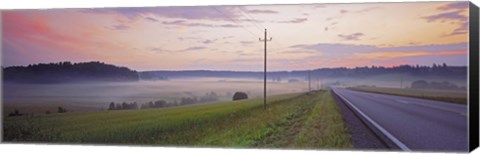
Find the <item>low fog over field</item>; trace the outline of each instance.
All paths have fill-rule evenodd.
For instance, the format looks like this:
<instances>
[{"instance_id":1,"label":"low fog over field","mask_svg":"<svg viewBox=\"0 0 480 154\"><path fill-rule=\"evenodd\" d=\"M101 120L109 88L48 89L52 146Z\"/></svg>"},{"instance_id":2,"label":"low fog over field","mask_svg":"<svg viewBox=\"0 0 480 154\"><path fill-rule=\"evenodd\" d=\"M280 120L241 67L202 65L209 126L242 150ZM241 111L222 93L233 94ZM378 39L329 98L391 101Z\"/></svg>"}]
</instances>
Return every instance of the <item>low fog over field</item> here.
<instances>
[{"instance_id":1,"label":"low fog over field","mask_svg":"<svg viewBox=\"0 0 480 154\"><path fill-rule=\"evenodd\" d=\"M263 97L263 80L247 78L204 78L183 78L163 80L149 81L141 80L137 82L126 82L110 83L106 82L92 83L47 84L27 84L5 83L4 88L3 100L6 114L11 113L15 108L25 113L44 113L47 111L56 112L58 106L66 108L67 110L77 112L107 110L110 102L120 103L125 102L129 103L136 102L140 105L151 101L164 100L170 103L175 102L180 102L182 98L201 98L211 93L215 94L216 100L203 102L202 103L226 101L231 101L234 93L238 91L247 93L249 98ZM447 81L460 87L454 91L466 92L461 89L467 86L466 79L457 79L445 78L437 76L421 77L402 74L384 74L367 77L356 77L324 78L312 76L310 86L312 90L323 88L333 85L345 87L358 86L369 86L399 88L410 88L412 82L419 80L424 80L430 82L442 82ZM273 95L289 93L305 92L309 90L308 75L303 78L299 77L293 78L282 78L281 80L270 78L267 83L267 95Z\"/></svg>"},{"instance_id":2,"label":"low fog over field","mask_svg":"<svg viewBox=\"0 0 480 154\"><path fill-rule=\"evenodd\" d=\"M56 84L18 84L10 83L4 84L4 88L3 101L6 109L5 113L11 112L15 108L28 113L32 112L45 113L47 110L55 112L58 106L62 106L72 111L99 111L102 109L107 109L110 102L120 103L125 102L129 103L134 102L141 104L151 101L164 100L168 102L179 101L182 97L199 98L211 92L215 93L218 97L218 101L227 101L232 100L233 94L237 91L246 92L250 98L263 97L263 80L245 79L236 79L230 78L226 79L218 78L193 78L189 79L149 81L110 83L88 83ZM292 93L306 91L308 88L308 82L289 83L285 82L280 83L268 82L268 95L273 95L287 93Z\"/></svg>"}]
</instances>

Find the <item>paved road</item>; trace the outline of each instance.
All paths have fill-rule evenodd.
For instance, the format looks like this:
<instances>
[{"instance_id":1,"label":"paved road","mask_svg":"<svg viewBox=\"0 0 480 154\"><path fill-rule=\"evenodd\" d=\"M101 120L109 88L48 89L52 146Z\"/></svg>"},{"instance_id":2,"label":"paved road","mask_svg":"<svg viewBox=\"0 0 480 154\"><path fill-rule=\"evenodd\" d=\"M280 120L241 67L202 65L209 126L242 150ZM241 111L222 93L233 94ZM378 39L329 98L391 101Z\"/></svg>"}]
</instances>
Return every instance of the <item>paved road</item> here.
<instances>
[{"instance_id":1,"label":"paved road","mask_svg":"<svg viewBox=\"0 0 480 154\"><path fill-rule=\"evenodd\" d=\"M468 151L468 144L467 105L462 105L428 100L406 97L361 92L339 88L333 88L334 92L350 106L361 112L360 115L367 117L367 121L373 122L376 127L380 127L377 132L381 132L398 145L403 146L402 150L423 151Z\"/></svg>"}]
</instances>

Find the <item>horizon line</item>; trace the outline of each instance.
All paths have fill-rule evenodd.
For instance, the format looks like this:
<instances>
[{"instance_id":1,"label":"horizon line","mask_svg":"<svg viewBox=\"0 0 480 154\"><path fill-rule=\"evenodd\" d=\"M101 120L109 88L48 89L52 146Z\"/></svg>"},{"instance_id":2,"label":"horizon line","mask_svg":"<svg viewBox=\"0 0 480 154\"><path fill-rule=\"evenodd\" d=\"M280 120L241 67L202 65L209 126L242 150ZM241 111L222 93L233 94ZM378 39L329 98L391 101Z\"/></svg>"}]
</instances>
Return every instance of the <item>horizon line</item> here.
<instances>
[{"instance_id":1,"label":"horizon line","mask_svg":"<svg viewBox=\"0 0 480 154\"><path fill-rule=\"evenodd\" d=\"M163 71L201 71L232 72L264 72L260 70L258 71L236 70L226 70L204 69L179 69L175 70L163 69L139 70L131 69L130 67L121 65L112 64L100 61L89 61L79 62L63 61L59 61L59 62L37 63L30 64L26 65L19 65L3 66L3 64L2 64L1 68L16 67L28 67L28 65L50 64L57 64L65 62L69 62L73 64L86 63L98 62L101 63L108 65L113 65L117 67L125 67L134 71L141 72ZM385 68L392 68L404 66L411 66L416 67L416 65L420 67L433 67L434 64L438 66L442 66L444 64L447 66L452 67L468 67L468 63L467 65L449 65L445 63L441 63L437 64L438 63L432 63L432 65L428 65L412 64L403 64L391 66L372 65L368 66L355 66L349 67L345 66L331 67L321 67L310 69L287 70L283 70L267 71L268 72L284 72L303 71L307 71L311 70L312 71L322 69L334 69L343 68L347 69L364 68L382 67Z\"/></svg>"}]
</instances>

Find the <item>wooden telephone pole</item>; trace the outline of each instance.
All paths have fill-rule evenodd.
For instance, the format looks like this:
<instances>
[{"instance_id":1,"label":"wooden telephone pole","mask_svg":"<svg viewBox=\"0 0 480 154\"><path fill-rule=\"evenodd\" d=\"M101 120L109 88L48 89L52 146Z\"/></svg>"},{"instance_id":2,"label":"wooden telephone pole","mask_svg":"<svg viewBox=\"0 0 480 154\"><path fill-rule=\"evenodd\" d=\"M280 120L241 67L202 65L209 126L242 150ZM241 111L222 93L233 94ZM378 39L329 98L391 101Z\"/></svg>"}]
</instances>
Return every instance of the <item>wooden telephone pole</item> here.
<instances>
[{"instance_id":1,"label":"wooden telephone pole","mask_svg":"<svg viewBox=\"0 0 480 154\"><path fill-rule=\"evenodd\" d=\"M267 39L267 29L265 29L264 38L263 40L260 38L259 37L259 41L264 41L264 111L266 111L267 104L266 101L266 96L267 98L266 94L268 93L266 93L267 89L266 88L267 84L266 86L267 78L267 41L271 41L272 40L271 36L270 39Z\"/></svg>"},{"instance_id":2,"label":"wooden telephone pole","mask_svg":"<svg viewBox=\"0 0 480 154\"><path fill-rule=\"evenodd\" d=\"M311 70L308 70L308 92L311 92Z\"/></svg>"}]
</instances>

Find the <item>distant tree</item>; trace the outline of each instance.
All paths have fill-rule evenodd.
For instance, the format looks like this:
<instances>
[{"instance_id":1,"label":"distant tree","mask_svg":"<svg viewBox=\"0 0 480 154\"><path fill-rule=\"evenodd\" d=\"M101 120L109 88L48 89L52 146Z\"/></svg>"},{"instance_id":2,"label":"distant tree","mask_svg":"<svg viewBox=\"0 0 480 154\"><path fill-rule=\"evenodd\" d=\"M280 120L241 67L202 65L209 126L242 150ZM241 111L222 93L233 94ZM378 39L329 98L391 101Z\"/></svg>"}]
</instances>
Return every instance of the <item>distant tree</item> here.
<instances>
[{"instance_id":1,"label":"distant tree","mask_svg":"<svg viewBox=\"0 0 480 154\"><path fill-rule=\"evenodd\" d=\"M158 100L154 102L154 107L157 108L165 107L167 104L168 103L164 100Z\"/></svg>"},{"instance_id":2,"label":"distant tree","mask_svg":"<svg viewBox=\"0 0 480 154\"><path fill-rule=\"evenodd\" d=\"M111 102L109 106L108 110L115 110L115 103L113 102Z\"/></svg>"},{"instance_id":3,"label":"distant tree","mask_svg":"<svg viewBox=\"0 0 480 154\"><path fill-rule=\"evenodd\" d=\"M138 105L137 102L135 102L131 104L131 109L138 109Z\"/></svg>"},{"instance_id":4,"label":"distant tree","mask_svg":"<svg viewBox=\"0 0 480 154\"><path fill-rule=\"evenodd\" d=\"M248 95L244 92L235 92L233 98L234 102L236 100L248 99Z\"/></svg>"},{"instance_id":5,"label":"distant tree","mask_svg":"<svg viewBox=\"0 0 480 154\"><path fill-rule=\"evenodd\" d=\"M50 114L51 113L48 109L46 112L46 114Z\"/></svg>"},{"instance_id":6,"label":"distant tree","mask_svg":"<svg viewBox=\"0 0 480 154\"><path fill-rule=\"evenodd\" d=\"M125 102L124 101L121 105L121 109L128 109L128 104Z\"/></svg>"},{"instance_id":7,"label":"distant tree","mask_svg":"<svg viewBox=\"0 0 480 154\"><path fill-rule=\"evenodd\" d=\"M120 104L115 104L115 109L117 110L121 110L122 109L122 105Z\"/></svg>"},{"instance_id":8,"label":"distant tree","mask_svg":"<svg viewBox=\"0 0 480 154\"><path fill-rule=\"evenodd\" d=\"M423 80L419 80L412 82L411 87L411 88L420 89L424 89L429 87L429 85L427 81Z\"/></svg>"}]
</instances>

